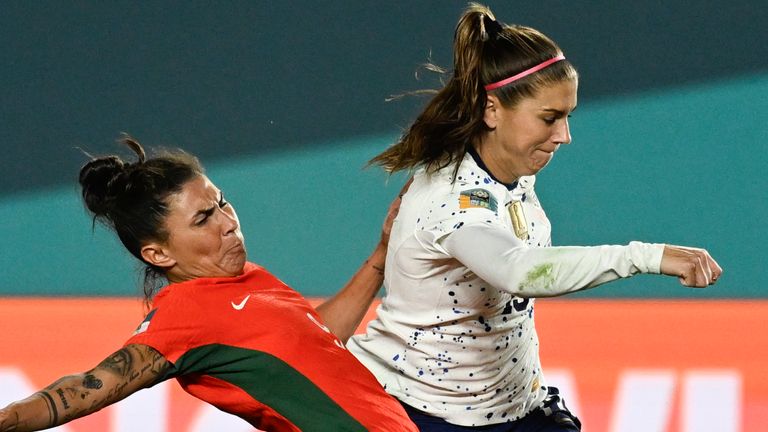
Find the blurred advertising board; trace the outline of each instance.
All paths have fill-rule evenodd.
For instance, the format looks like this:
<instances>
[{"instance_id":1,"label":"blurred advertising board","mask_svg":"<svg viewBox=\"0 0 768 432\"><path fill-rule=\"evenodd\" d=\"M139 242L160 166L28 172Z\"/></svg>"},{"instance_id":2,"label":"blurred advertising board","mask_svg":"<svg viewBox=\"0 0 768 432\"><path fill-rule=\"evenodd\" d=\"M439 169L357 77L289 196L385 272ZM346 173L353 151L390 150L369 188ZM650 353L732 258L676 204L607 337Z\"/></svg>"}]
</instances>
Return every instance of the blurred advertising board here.
<instances>
[{"instance_id":1,"label":"blurred advertising board","mask_svg":"<svg viewBox=\"0 0 768 432\"><path fill-rule=\"evenodd\" d=\"M548 384L559 386L568 406L581 417L587 432L755 432L768 430L768 301L594 300L537 299L535 316L541 344L540 351ZM64 375L88 370L122 345L143 318L142 302L132 299L77 298L0 298L0 406L27 396ZM139 430L153 432L253 431L247 424L188 396L171 380L138 393L106 409L53 430L76 432L101 431L118 432ZM373 306L365 320L375 314Z\"/></svg>"}]
</instances>

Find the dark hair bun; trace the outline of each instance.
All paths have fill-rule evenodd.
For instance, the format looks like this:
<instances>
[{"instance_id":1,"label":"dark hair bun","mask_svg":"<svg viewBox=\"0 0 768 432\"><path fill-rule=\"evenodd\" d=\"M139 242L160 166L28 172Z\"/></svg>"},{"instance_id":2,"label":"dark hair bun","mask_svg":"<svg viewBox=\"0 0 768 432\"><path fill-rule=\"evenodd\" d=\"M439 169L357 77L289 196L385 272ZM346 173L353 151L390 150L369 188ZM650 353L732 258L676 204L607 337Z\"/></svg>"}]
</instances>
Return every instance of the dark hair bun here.
<instances>
[{"instance_id":1,"label":"dark hair bun","mask_svg":"<svg viewBox=\"0 0 768 432\"><path fill-rule=\"evenodd\" d=\"M113 195L112 186L117 178L125 172L126 164L119 158L115 156L97 158L92 160L82 167L79 176L79 182L82 188L82 195L87 208L96 216L103 216L108 212L109 204Z\"/></svg>"}]
</instances>

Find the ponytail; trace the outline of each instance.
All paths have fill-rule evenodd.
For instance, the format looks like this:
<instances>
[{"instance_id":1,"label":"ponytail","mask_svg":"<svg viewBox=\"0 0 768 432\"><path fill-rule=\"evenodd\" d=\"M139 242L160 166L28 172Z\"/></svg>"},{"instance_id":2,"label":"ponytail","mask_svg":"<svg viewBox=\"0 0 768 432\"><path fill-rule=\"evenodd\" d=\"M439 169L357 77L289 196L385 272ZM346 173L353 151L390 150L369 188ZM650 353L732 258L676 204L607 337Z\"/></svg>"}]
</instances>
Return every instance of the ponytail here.
<instances>
[{"instance_id":1,"label":"ponytail","mask_svg":"<svg viewBox=\"0 0 768 432\"><path fill-rule=\"evenodd\" d=\"M439 91L397 143L372 159L369 163L383 167L385 171L391 173L424 165L429 172L433 172L459 161L465 154L469 146L475 142L487 128L482 120L485 106L485 95L480 76L483 58L483 44L489 38L486 21L496 21L488 8L472 3L458 22L454 36L454 65L453 74L444 87Z\"/></svg>"},{"instance_id":2,"label":"ponytail","mask_svg":"<svg viewBox=\"0 0 768 432\"><path fill-rule=\"evenodd\" d=\"M395 144L369 161L369 165L378 165L390 173L424 166L429 174L455 163L454 178L460 162L469 148L479 142L489 130L484 121L484 113L488 94L484 86L511 76L562 53L557 45L542 33L529 27L504 25L498 22L489 8L472 2L460 18L455 30L453 48L454 66L452 75L445 85L429 102L423 111ZM572 65L566 60L507 86L493 90L504 107L514 107L523 97L531 97L541 88L552 83L576 78L577 74Z\"/></svg>"}]
</instances>

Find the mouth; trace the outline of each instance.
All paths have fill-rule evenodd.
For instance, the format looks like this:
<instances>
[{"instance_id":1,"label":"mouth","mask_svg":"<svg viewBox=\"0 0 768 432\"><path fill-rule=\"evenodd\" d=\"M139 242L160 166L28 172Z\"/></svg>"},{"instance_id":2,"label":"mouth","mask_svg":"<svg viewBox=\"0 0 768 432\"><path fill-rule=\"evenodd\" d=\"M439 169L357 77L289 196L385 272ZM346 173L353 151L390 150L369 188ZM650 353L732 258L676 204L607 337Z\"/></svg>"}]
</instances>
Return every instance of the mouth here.
<instances>
[{"instance_id":1,"label":"mouth","mask_svg":"<svg viewBox=\"0 0 768 432\"><path fill-rule=\"evenodd\" d=\"M558 149L557 145L556 147L549 149L543 148L539 148L538 150L547 154L554 154Z\"/></svg>"},{"instance_id":2,"label":"mouth","mask_svg":"<svg viewBox=\"0 0 768 432\"><path fill-rule=\"evenodd\" d=\"M538 149L538 151L545 155L544 157L548 158L548 159L553 157L556 150L550 150L552 151L542 149Z\"/></svg>"},{"instance_id":3,"label":"mouth","mask_svg":"<svg viewBox=\"0 0 768 432\"><path fill-rule=\"evenodd\" d=\"M238 253L245 252L245 248L243 242L239 241L234 244L234 245L227 249L226 254L232 253Z\"/></svg>"}]
</instances>

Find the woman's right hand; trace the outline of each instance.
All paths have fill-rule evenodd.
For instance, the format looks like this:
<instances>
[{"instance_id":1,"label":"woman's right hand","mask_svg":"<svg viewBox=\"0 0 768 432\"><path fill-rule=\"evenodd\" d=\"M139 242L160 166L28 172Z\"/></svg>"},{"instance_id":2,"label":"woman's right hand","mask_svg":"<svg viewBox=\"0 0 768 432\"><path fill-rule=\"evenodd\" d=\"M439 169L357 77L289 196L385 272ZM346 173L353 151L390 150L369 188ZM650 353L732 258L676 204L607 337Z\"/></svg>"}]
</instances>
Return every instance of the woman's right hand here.
<instances>
[{"instance_id":1,"label":"woman's right hand","mask_svg":"<svg viewBox=\"0 0 768 432\"><path fill-rule=\"evenodd\" d=\"M683 286L703 288L715 283L721 275L723 270L707 251L703 249L686 247L671 245L665 245L660 268L662 274L673 276L677 276Z\"/></svg>"}]
</instances>

